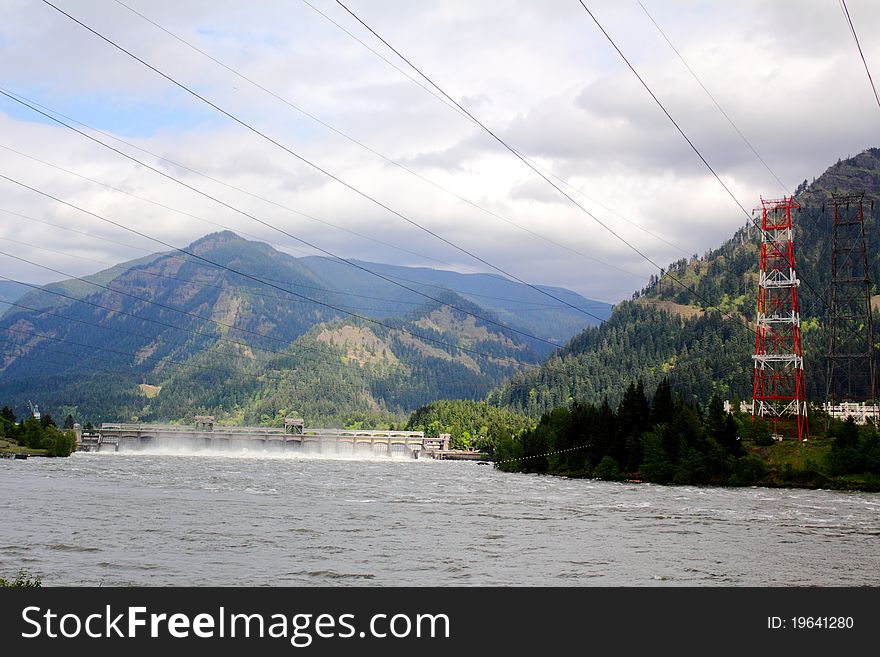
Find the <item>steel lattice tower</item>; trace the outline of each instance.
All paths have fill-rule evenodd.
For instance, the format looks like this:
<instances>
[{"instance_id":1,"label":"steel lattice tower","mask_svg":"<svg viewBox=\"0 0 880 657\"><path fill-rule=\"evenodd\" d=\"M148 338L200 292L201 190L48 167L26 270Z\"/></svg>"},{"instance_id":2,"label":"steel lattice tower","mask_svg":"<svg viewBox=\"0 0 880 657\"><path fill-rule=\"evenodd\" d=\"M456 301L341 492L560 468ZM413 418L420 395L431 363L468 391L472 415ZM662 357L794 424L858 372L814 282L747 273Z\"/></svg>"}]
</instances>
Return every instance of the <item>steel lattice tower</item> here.
<instances>
[{"instance_id":1,"label":"steel lattice tower","mask_svg":"<svg viewBox=\"0 0 880 657\"><path fill-rule=\"evenodd\" d=\"M873 410L876 406L877 398L870 282L863 218L864 193L852 195L833 195L832 200L834 208L830 291L829 298L829 336L827 358L826 399L829 407L847 401L867 402Z\"/></svg>"},{"instance_id":2,"label":"steel lattice tower","mask_svg":"<svg viewBox=\"0 0 880 657\"><path fill-rule=\"evenodd\" d=\"M789 425L796 425L796 437L799 442L806 441L809 436L798 296L799 280L796 273L794 243L792 225L792 211L800 208L792 196L778 200L761 200L762 226L754 364L753 415L768 419L775 437L794 434Z\"/></svg>"}]
</instances>

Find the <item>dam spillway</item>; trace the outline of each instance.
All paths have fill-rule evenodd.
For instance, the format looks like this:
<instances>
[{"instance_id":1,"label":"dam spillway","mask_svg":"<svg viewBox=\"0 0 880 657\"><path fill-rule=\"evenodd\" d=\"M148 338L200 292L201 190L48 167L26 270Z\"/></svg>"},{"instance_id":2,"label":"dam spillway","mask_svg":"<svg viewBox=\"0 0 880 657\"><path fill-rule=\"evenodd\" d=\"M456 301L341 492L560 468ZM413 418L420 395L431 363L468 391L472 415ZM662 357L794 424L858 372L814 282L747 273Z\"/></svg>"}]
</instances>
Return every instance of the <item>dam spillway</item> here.
<instances>
[{"instance_id":1,"label":"dam spillway","mask_svg":"<svg viewBox=\"0 0 880 657\"><path fill-rule=\"evenodd\" d=\"M417 458L421 455L432 457L449 449L449 434L427 437L420 431L369 430L306 428L301 418L287 418L283 427L235 426L216 425L212 416L197 416L194 425L145 423L139 424L103 423L97 431L77 431L77 442L79 451L141 451L151 449L234 451L299 452L305 454L399 456Z\"/></svg>"}]
</instances>

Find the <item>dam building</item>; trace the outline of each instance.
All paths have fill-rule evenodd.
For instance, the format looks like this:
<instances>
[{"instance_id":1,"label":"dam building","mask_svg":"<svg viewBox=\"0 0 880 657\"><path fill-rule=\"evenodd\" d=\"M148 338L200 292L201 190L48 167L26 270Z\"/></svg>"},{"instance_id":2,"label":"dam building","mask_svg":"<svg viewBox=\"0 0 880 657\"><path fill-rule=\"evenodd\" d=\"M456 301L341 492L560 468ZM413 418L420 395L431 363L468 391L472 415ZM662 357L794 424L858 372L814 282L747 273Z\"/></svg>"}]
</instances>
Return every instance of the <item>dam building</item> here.
<instances>
[{"instance_id":1,"label":"dam building","mask_svg":"<svg viewBox=\"0 0 880 657\"><path fill-rule=\"evenodd\" d=\"M420 431L323 429L305 428L303 418L286 418L283 427L217 426L214 416L196 416L194 425L168 424L135 424L103 423L97 431L86 432L77 427L77 446L79 451L130 451L151 449L231 451L301 452L305 454L401 456L413 458L425 457L436 458L449 451L450 434L426 436Z\"/></svg>"}]
</instances>

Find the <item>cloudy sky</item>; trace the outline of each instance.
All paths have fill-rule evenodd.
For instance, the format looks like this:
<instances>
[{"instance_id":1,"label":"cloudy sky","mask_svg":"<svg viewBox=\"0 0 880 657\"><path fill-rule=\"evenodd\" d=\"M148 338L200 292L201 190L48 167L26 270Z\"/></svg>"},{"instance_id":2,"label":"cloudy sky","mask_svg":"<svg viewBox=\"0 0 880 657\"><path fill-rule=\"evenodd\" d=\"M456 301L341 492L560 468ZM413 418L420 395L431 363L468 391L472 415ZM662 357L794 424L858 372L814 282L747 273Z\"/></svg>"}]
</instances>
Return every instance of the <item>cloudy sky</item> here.
<instances>
[{"instance_id":1,"label":"cloudy sky","mask_svg":"<svg viewBox=\"0 0 880 657\"><path fill-rule=\"evenodd\" d=\"M288 148L442 237L528 282L567 286L589 297L615 302L643 286L655 269L465 118L332 0L235 1L53 0L61 9ZM576 0L435 0L348 0L348 6L484 124L545 171L606 225L660 265L714 247L746 221L742 213L684 142ZM785 187L755 157L683 65L637 1L593 0L588 6L745 207L782 194L846 156L880 144L880 112L837 0L744 0L717 2L646 0L642 3ZM344 257L473 271L490 269L335 182L167 81L39 0L0 0L0 88L89 126L80 129L191 185L315 245ZM197 194L4 97L0 102L0 174L180 247L223 226L300 256L315 250ZM4 251L78 276L163 247L0 178L0 234ZM872 0L849 0L848 5L871 70L880 77L880 5ZM59 274L0 255L0 274L34 283L59 279Z\"/></svg>"}]
</instances>

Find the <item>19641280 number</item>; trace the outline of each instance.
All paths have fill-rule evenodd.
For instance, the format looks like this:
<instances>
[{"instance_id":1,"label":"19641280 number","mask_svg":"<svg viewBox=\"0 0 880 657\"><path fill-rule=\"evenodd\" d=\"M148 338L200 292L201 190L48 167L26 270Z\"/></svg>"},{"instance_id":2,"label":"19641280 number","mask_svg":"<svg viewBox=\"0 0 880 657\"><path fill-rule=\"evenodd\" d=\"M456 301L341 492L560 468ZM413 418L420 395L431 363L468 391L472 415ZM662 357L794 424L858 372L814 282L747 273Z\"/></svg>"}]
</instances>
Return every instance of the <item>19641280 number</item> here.
<instances>
[{"instance_id":1,"label":"19641280 number","mask_svg":"<svg viewBox=\"0 0 880 657\"><path fill-rule=\"evenodd\" d=\"M852 629L854 622L852 617L809 617L798 616L790 618L791 629Z\"/></svg>"},{"instance_id":2,"label":"19641280 number","mask_svg":"<svg viewBox=\"0 0 880 657\"><path fill-rule=\"evenodd\" d=\"M820 616L813 617L805 616L794 616L786 618L778 616L771 616L767 618L767 627L772 630L797 629L851 629L855 626L853 617L847 616Z\"/></svg>"}]
</instances>

